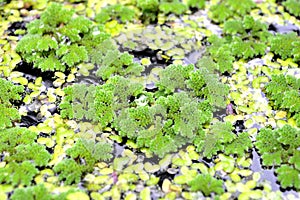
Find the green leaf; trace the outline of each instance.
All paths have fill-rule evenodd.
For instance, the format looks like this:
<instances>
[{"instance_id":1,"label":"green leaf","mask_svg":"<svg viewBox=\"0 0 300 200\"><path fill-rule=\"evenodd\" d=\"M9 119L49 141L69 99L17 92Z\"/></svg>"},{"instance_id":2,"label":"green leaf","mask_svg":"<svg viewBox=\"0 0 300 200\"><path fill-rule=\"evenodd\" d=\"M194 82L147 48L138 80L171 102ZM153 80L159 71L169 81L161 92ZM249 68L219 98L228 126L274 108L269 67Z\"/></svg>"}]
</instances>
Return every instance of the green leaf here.
<instances>
[{"instance_id":1,"label":"green leaf","mask_svg":"<svg viewBox=\"0 0 300 200\"><path fill-rule=\"evenodd\" d=\"M41 200L49 200L53 199L53 196L49 193L44 185L40 184L35 186L24 188L19 188L15 189L15 190L11 197L12 200L21 200L19 199L34 200L38 199Z\"/></svg>"},{"instance_id":2,"label":"green leaf","mask_svg":"<svg viewBox=\"0 0 300 200\"><path fill-rule=\"evenodd\" d=\"M53 170L57 173L58 173L59 180L64 180L65 184L79 183L81 179L83 169L83 166L79 165L77 162L72 159L68 158L70 159L65 159L54 166Z\"/></svg>"},{"instance_id":3,"label":"green leaf","mask_svg":"<svg viewBox=\"0 0 300 200\"><path fill-rule=\"evenodd\" d=\"M277 34L272 37L271 36L269 40L270 42L270 51L281 56L281 59L285 59L294 57L293 56L294 46L293 46L293 42L299 41L299 38L295 32L291 32L287 34ZM298 44L296 43L294 43L294 44Z\"/></svg>"},{"instance_id":4,"label":"green leaf","mask_svg":"<svg viewBox=\"0 0 300 200\"><path fill-rule=\"evenodd\" d=\"M73 119L78 120L83 120L83 119L92 121L96 121L98 120L96 116L95 106L94 102L95 98L96 87L95 85L75 84L71 86L69 86L64 89L65 95L60 105L59 106L61 110L60 112L62 117L65 118Z\"/></svg>"},{"instance_id":5,"label":"green leaf","mask_svg":"<svg viewBox=\"0 0 300 200\"><path fill-rule=\"evenodd\" d=\"M29 160L37 166L46 166L51 157L51 156L47 150L46 151L45 147L36 143L31 143L33 144L29 144L23 145L25 144L18 145L15 149L16 151L6 160L13 161L21 162L24 160Z\"/></svg>"},{"instance_id":6,"label":"green leaf","mask_svg":"<svg viewBox=\"0 0 300 200\"><path fill-rule=\"evenodd\" d=\"M70 21L72 16L73 16L74 11L72 10L64 9L62 5L63 4L55 3L51 3L47 8L41 15L41 19L45 24L49 24L51 26L57 26L62 23L65 24Z\"/></svg>"},{"instance_id":7,"label":"green leaf","mask_svg":"<svg viewBox=\"0 0 300 200\"><path fill-rule=\"evenodd\" d=\"M7 184L11 184L14 186L16 186L20 184L27 185L25 186L31 185L32 182L35 175L38 174L38 169L36 169L34 164L29 161L26 160L21 163L11 162L4 167L5 168L0 168L0 182L4 182Z\"/></svg>"},{"instance_id":8,"label":"green leaf","mask_svg":"<svg viewBox=\"0 0 300 200\"><path fill-rule=\"evenodd\" d=\"M225 148L225 152L227 155L232 154L238 154L236 155L241 156L245 155L245 151L246 153L253 145L251 139L249 138L249 134L245 132L244 132L240 134L239 134L237 138L234 139L231 143L227 144Z\"/></svg>"},{"instance_id":9,"label":"green leaf","mask_svg":"<svg viewBox=\"0 0 300 200\"><path fill-rule=\"evenodd\" d=\"M212 193L220 194L224 193L223 185L223 181L215 178L208 174L199 174L191 181L187 184L191 187L191 191L201 191L205 196L209 196Z\"/></svg>"},{"instance_id":10,"label":"green leaf","mask_svg":"<svg viewBox=\"0 0 300 200\"><path fill-rule=\"evenodd\" d=\"M300 171L300 152L299 150L295 150L293 156L289 159L289 163L292 164L294 164L294 167L298 170Z\"/></svg>"},{"instance_id":11,"label":"green leaf","mask_svg":"<svg viewBox=\"0 0 300 200\"><path fill-rule=\"evenodd\" d=\"M5 129L4 130L0 130L0 152L9 152L10 156L11 155L15 153L15 148L20 145L23 144L25 145L34 143L35 140L37 136L37 134L25 128L15 127L11 128Z\"/></svg>"},{"instance_id":12,"label":"green leaf","mask_svg":"<svg viewBox=\"0 0 300 200\"><path fill-rule=\"evenodd\" d=\"M283 2L282 5L292 14L296 16L300 16L300 2L296 0L287 0Z\"/></svg>"},{"instance_id":13,"label":"green leaf","mask_svg":"<svg viewBox=\"0 0 300 200\"><path fill-rule=\"evenodd\" d=\"M300 189L300 171L291 167L287 165L282 165L282 166L277 169L276 168L276 173L278 173L278 180L283 188L291 187L295 187L296 189Z\"/></svg>"}]
</instances>

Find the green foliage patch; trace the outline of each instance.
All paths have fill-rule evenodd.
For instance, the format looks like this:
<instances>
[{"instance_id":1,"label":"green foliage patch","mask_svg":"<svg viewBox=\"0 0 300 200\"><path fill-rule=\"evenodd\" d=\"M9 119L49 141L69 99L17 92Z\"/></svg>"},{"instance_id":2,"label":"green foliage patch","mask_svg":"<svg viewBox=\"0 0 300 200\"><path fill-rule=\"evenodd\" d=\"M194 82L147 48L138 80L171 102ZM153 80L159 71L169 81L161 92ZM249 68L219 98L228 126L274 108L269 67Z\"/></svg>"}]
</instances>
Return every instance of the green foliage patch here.
<instances>
[{"instance_id":1,"label":"green foliage patch","mask_svg":"<svg viewBox=\"0 0 300 200\"><path fill-rule=\"evenodd\" d=\"M268 166L276 166L276 173L278 173L278 178L283 188L291 187L300 188L299 181L299 173L300 171L298 162L300 154L298 149L300 145L300 132L298 128L294 128L289 125L286 125L281 128L273 130L266 128L261 129L258 135L257 134L255 145L258 149L263 161L263 165Z\"/></svg>"},{"instance_id":2,"label":"green foliage patch","mask_svg":"<svg viewBox=\"0 0 300 200\"><path fill-rule=\"evenodd\" d=\"M1 112L0 119L0 130L10 127L12 127L14 121L20 120L21 118L18 111L13 105L14 101L16 101L21 100L21 96L20 93L24 92L24 87L15 85L13 83L2 78L0 78L0 114Z\"/></svg>"},{"instance_id":3,"label":"green foliage patch","mask_svg":"<svg viewBox=\"0 0 300 200\"><path fill-rule=\"evenodd\" d=\"M242 16L246 16L251 10L253 8L257 5L251 0L243 0L239 1L231 0L227 0L225 1L220 1L216 2L216 4L210 7L210 12L209 14L213 21L220 23L224 22L230 18L241 18Z\"/></svg>"}]
</instances>

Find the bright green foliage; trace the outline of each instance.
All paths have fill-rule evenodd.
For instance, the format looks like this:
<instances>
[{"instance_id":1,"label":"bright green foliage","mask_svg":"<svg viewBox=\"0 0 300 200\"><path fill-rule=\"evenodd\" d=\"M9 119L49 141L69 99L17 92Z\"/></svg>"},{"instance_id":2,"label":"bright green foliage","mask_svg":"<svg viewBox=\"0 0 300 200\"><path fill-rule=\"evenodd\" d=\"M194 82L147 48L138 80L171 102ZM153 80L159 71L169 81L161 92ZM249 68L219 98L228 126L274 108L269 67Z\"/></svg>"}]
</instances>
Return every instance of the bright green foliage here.
<instances>
[{"instance_id":1,"label":"bright green foliage","mask_svg":"<svg viewBox=\"0 0 300 200\"><path fill-rule=\"evenodd\" d=\"M217 122L212 124L210 128L209 132L199 132L199 135L195 138L194 143L196 147L198 152L202 152L204 157L211 158L215 155L220 151L221 151L228 155L232 154L231 155L235 154L239 156L243 156L252 146L252 143L248 134L246 133L242 133L237 136L232 132L233 128L229 122L221 123L223 122Z\"/></svg>"},{"instance_id":2,"label":"bright green foliage","mask_svg":"<svg viewBox=\"0 0 300 200\"><path fill-rule=\"evenodd\" d=\"M267 47L267 38L271 35L268 31L268 26L265 24L253 19L254 18L250 16L246 16L241 20L229 20L224 23L224 34L225 38L218 38L217 36L213 36L208 39L211 45L208 49L213 59L220 65L222 65L223 61L227 62L226 66L221 68L220 72L230 71L232 63L234 59L233 57L237 58L250 59L255 57L259 55L264 55Z\"/></svg>"},{"instance_id":3,"label":"bright green foliage","mask_svg":"<svg viewBox=\"0 0 300 200\"><path fill-rule=\"evenodd\" d=\"M15 128L11 128L3 130L0 131L0 152L7 152L11 155L15 153L16 149L15 148L20 145L22 144L25 145L34 143L35 140L37 136L36 133L32 132L25 128L13 127Z\"/></svg>"},{"instance_id":4,"label":"bright green foliage","mask_svg":"<svg viewBox=\"0 0 300 200\"><path fill-rule=\"evenodd\" d=\"M129 80L124 78L120 76L114 76L109 79L105 84L97 87L95 97L95 106L97 114L101 124L105 126L112 121L115 116L115 112L123 109L129 107L129 103L130 97L135 97L142 93L143 89L142 85L138 83L133 83Z\"/></svg>"},{"instance_id":5,"label":"bright green foliage","mask_svg":"<svg viewBox=\"0 0 300 200\"><path fill-rule=\"evenodd\" d=\"M18 188L16 189L11 197L12 200L18 200L22 199L31 200L38 200L36 199L43 200L49 200L53 199L53 198L49 192L47 190L44 185L36 185L36 186L24 188Z\"/></svg>"},{"instance_id":6,"label":"bright green foliage","mask_svg":"<svg viewBox=\"0 0 300 200\"><path fill-rule=\"evenodd\" d=\"M299 17L300 15L300 1L298 0L287 0L283 2L282 5L285 6L286 9L292 14Z\"/></svg>"},{"instance_id":7,"label":"bright green foliage","mask_svg":"<svg viewBox=\"0 0 300 200\"><path fill-rule=\"evenodd\" d=\"M300 111L300 96L299 92L300 88L300 79L289 75L285 76L281 74L282 75L273 75L272 77L272 81L266 85L266 93L268 98L273 101L275 109L287 109L289 112L294 113L292 112L299 113Z\"/></svg>"},{"instance_id":8,"label":"bright green foliage","mask_svg":"<svg viewBox=\"0 0 300 200\"><path fill-rule=\"evenodd\" d=\"M103 62L99 69L97 70L96 75L100 77L104 80L107 80L111 75L115 75L117 74L123 76L129 75L133 75L138 76L144 70L143 66L133 61L133 56L126 52L127 53L121 53L117 50L111 50L113 51L108 51L106 55L107 55L103 60Z\"/></svg>"},{"instance_id":9,"label":"bright green foliage","mask_svg":"<svg viewBox=\"0 0 300 200\"><path fill-rule=\"evenodd\" d=\"M256 6L254 2L251 0L243 0L239 1L231 0L228 0L224 1L220 1L216 3L216 5L211 6L209 11L211 12L209 13L213 21L221 23L232 17L237 18L239 18L248 14L251 10L253 8Z\"/></svg>"},{"instance_id":10,"label":"bright green foliage","mask_svg":"<svg viewBox=\"0 0 300 200\"><path fill-rule=\"evenodd\" d=\"M299 49L296 48L299 47L300 39L295 32L291 32L287 34L277 34L269 38L270 46L270 51L281 56L282 59L292 58L296 61L300 60L299 59Z\"/></svg>"},{"instance_id":11,"label":"bright green foliage","mask_svg":"<svg viewBox=\"0 0 300 200\"><path fill-rule=\"evenodd\" d=\"M299 150L295 150L293 156L289 159L289 163L292 164L294 164L294 167L298 170L300 171L300 152Z\"/></svg>"},{"instance_id":12,"label":"bright green foliage","mask_svg":"<svg viewBox=\"0 0 300 200\"><path fill-rule=\"evenodd\" d=\"M89 171L93 169L94 164L98 161L102 160L103 161L109 160L112 156L111 154L112 150L112 146L109 143L101 141L102 142L96 142L96 144L93 140L83 139L79 139L75 144L74 146L67 150L67 155L68 155L75 160L84 160L84 163L83 168L85 168Z\"/></svg>"},{"instance_id":13,"label":"bright green foliage","mask_svg":"<svg viewBox=\"0 0 300 200\"><path fill-rule=\"evenodd\" d=\"M277 169L276 168L276 173L279 175L277 176L280 183L283 188L292 187L294 187L299 190L300 188L300 170L295 169L287 165L282 165L282 166Z\"/></svg>"},{"instance_id":14,"label":"bright green foliage","mask_svg":"<svg viewBox=\"0 0 300 200\"><path fill-rule=\"evenodd\" d=\"M170 2L168 1L162 1L159 6L159 10L165 14L173 13L178 15L182 14L187 11L187 6L179 1L180 0L174 0Z\"/></svg>"},{"instance_id":15,"label":"bright green foliage","mask_svg":"<svg viewBox=\"0 0 300 200\"><path fill-rule=\"evenodd\" d=\"M73 182L78 183L80 182L83 171L83 166L79 164L73 159L64 159L64 160L60 162L56 165L53 168L54 171L60 175L58 175L59 179L60 180L64 180L65 184L72 184Z\"/></svg>"},{"instance_id":16,"label":"bright green foliage","mask_svg":"<svg viewBox=\"0 0 300 200\"><path fill-rule=\"evenodd\" d=\"M288 125L286 125L281 128L273 130L265 128L261 130L256 138L256 142L255 144L259 151L262 156L263 161L263 165L270 166L274 166L272 165L278 166L282 164L287 164L291 161L290 165L295 163L295 159L298 155L296 150L300 145L300 132L299 130Z\"/></svg>"},{"instance_id":17,"label":"bright green foliage","mask_svg":"<svg viewBox=\"0 0 300 200\"><path fill-rule=\"evenodd\" d=\"M142 14L141 19L146 23L150 23L155 21L157 17L159 4L159 0L150 0L144 1L146 0L137 0L136 3L137 3L136 5L142 12Z\"/></svg>"},{"instance_id":18,"label":"bright green foliage","mask_svg":"<svg viewBox=\"0 0 300 200\"><path fill-rule=\"evenodd\" d=\"M142 0L137 0L136 5L141 11L142 15L141 18L144 23L148 23L155 22L156 19L157 21L157 15L160 13L167 15L171 13L178 15L184 14L188 9L188 7L190 7L203 8L205 2L202 0L201 1L189 0L186 4L182 2L179 0L146 0L148 1Z\"/></svg>"},{"instance_id":19,"label":"bright green foliage","mask_svg":"<svg viewBox=\"0 0 300 200\"><path fill-rule=\"evenodd\" d=\"M60 112L62 117L65 118L80 120L86 120L95 121L97 120L95 111L94 100L95 96L96 86L92 85L86 86L88 85L82 84L75 84L71 86L69 86L64 89L65 95L60 105L61 112L60 110Z\"/></svg>"},{"instance_id":20,"label":"bright green foliage","mask_svg":"<svg viewBox=\"0 0 300 200\"><path fill-rule=\"evenodd\" d=\"M92 21L82 16L77 17L73 17L74 11L65 9L61 4L53 3L41 14L41 18L33 21L26 25L28 32L17 44L16 51L21 54L23 60L29 63L33 63L34 67L39 68L43 71L64 71L69 68L73 67L82 62L85 62L89 60L93 60L89 55L93 56L90 52L105 39L109 37L108 35L104 33L102 28L93 25Z\"/></svg>"},{"instance_id":21,"label":"bright green foliage","mask_svg":"<svg viewBox=\"0 0 300 200\"><path fill-rule=\"evenodd\" d=\"M160 90L164 91L167 94L176 92L174 91L176 90L185 90L186 88L186 79L188 79L190 74L194 68L194 66L192 65L183 66L181 65L169 65L166 69L161 71L159 78L160 77L159 83L158 81L156 85L158 86Z\"/></svg>"},{"instance_id":22,"label":"bright green foliage","mask_svg":"<svg viewBox=\"0 0 300 200\"><path fill-rule=\"evenodd\" d=\"M42 146L36 143L31 143L33 144L28 144L24 145L24 144L19 145L14 149L16 150L11 156L7 158L8 161L12 161L21 162L24 160L30 160L35 162L36 166L46 166L51 157L51 156L44 146Z\"/></svg>"},{"instance_id":23,"label":"bright green foliage","mask_svg":"<svg viewBox=\"0 0 300 200\"><path fill-rule=\"evenodd\" d=\"M207 48L210 55L213 60L217 65L218 66L218 70L222 73L231 71L233 67L233 62L235 59L231 52L230 47L225 38L220 38L216 35L213 35L208 38L208 43L209 41L211 45L208 47Z\"/></svg>"},{"instance_id":24,"label":"bright green foliage","mask_svg":"<svg viewBox=\"0 0 300 200\"><path fill-rule=\"evenodd\" d=\"M11 184L14 186L16 186L20 184L27 185L25 186L31 185L31 183L35 175L38 174L38 170L33 163L27 160L20 163L12 162L11 162L4 167L5 168L0 168L0 182L3 183L3 182Z\"/></svg>"},{"instance_id":25,"label":"bright green foliage","mask_svg":"<svg viewBox=\"0 0 300 200\"><path fill-rule=\"evenodd\" d=\"M9 81L8 81L4 79L0 78L0 114L1 112L0 119L0 130L4 129L13 125L12 122L20 119L21 118L17 109L13 107L13 101L16 101L21 99L21 95L19 94L24 91L24 87L15 85Z\"/></svg>"},{"instance_id":26,"label":"bright green foliage","mask_svg":"<svg viewBox=\"0 0 300 200\"><path fill-rule=\"evenodd\" d=\"M13 125L12 121L20 120L21 118L17 109L13 108L6 107L5 105L1 104L0 105L0 114L1 112L0 119L0 130L4 129L8 127L12 127Z\"/></svg>"},{"instance_id":27,"label":"bright green foliage","mask_svg":"<svg viewBox=\"0 0 300 200\"><path fill-rule=\"evenodd\" d=\"M244 41L240 38L238 37L234 37L231 44L232 52L233 55L238 58L242 58L246 59L253 58L259 55L264 55L266 50L267 45L261 42L251 41L253 40Z\"/></svg>"},{"instance_id":28,"label":"bright green foliage","mask_svg":"<svg viewBox=\"0 0 300 200\"><path fill-rule=\"evenodd\" d=\"M0 169L0 182L10 183L14 185L22 184L26 185L30 185L33 178L38 172L36 166L46 166L51 157L45 147L34 142L37 136L37 134L25 128L14 127L16 128L5 129L0 131L0 151L6 153L3 159L7 162L7 165L3 168Z\"/></svg>"},{"instance_id":29,"label":"bright green foliage","mask_svg":"<svg viewBox=\"0 0 300 200\"><path fill-rule=\"evenodd\" d=\"M209 196L212 193L220 194L224 193L223 185L223 181L221 180L219 180L213 177L209 174L199 174L191 181L187 184L191 187L191 191L201 191L205 196Z\"/></svg>"},{"instance_id":30,"label":"bright green foliage","mask_svg":"<svg viewBox=\"0 0 300 200\"><path fill-rule=\"evenodd\" d=\"M187 6L191 8L195 8L202 9L205 7L205 0L188 0L187 2Z\"/></svg>"},{"instance_id":31,"label":"bright green foliage","mask_svg":"<svg viewBox=\"0 0 300 200\"><path fill-rule=\"evenodd\" d=\"M24 199L29 200L63 200L67 199L67 195L77 190L71 189L65 192L61 192L60 194L56 194L50 193L44 185L45 184L38 184L38 185L22 188L18 188L13 191L15 192L11 195L11 199L14 200L20 200Z\"/></svg>"},{"instance_id":32,"label":"bright green foliage","mask_svg":"<svg viewBox=\"0 0 300 200\"><path fill-rule=\"evenodd\" d=\"M114 5L110 5L101 9L100 13L97 14L95 18L95 21L99 23L104 23L108 21L120 19L122 23L126 23L128 21L133 21L135 16L135 11L132 9L128 8L128 7L121 4L116 4Z\"/></svg>"},{"instance_id":33,"label":"bright green foliage","mask_svg":"<svg viewBox=\"0 0 300 200\"><path fill-rule=\"evenodd\" d=\"M208 100L211 104L216 107L220 107L224 106L225 100L226 95L228 94L229 88L225 85L220 82L218 76L212 73L205 69L194 70L194 66L192 65L183 66L179 65L170 65L160 73L160 79L157 83L159 90L158 94L164 93L167 94L173 93L177 91L190 91L191 88L193 91L191 95ZM210 66L201 66L197 65L200 67L205 68L210 68Z\"/></svg>"},{"instance_id":34,"label":"bright green foliage","mask_svg":"<svg viewBox=\"0 0 300 200\"><path fill-rule=\"evenodd\" d=\"M225 150L225 154L229 155L230 154L235 154L239 156L242 156L246 153L244 152L248 152L249 148L251 148L253 145L248 133L244 132L240 134L239 134L237 138L230 143L226 145Z\"/></svg>"},{"instance_id":35,"label":"bright green foliage","mask_svg":"<svg viewBox=\"0 0 300 200\"><path fill-rule=\"evenodd\" d=\"M59 174L59 179L64 180L66 184L78 183L81 179L83 173L92 171L95 163L102 160L103 161L107 160L111 158L112 147L109 143L101 141L96 143L92 140L84 139L79 139L74 146L70 148L66 151L67 155L72 158L65 159L53 167L54 171Z\"/></svg>"},{"instance_id":36,"label":"bright green foliage","mask_svg":"<svg viewBox=\"0 0 300 200\"><path fill-rule=\"evenodd\" d=\"M225 144L230 143L236 138L236 136L232 131L233 128L231 124L227 122L225 123L219 122L217 122L211 126L210 130L206 135L204 141L204 143L201 142L200 144L195 144L198 152L203 152L203 156L210 158L214 155L216 155L218 151L223 151L225 147Z\"/></svg>"}]
</instances>

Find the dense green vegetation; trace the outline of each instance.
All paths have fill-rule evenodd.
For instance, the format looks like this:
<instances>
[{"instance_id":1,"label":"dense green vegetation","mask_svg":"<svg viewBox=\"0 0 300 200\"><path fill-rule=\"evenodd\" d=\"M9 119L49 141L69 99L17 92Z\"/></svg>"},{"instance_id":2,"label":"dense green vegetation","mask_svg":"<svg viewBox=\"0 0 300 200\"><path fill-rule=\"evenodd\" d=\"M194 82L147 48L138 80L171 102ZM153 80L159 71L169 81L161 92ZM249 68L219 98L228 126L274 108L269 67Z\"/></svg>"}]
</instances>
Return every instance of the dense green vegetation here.
<instances>
[{"instance_id":1,"label":"dense green vegetation","mask_svg":"<svg viewBox=\"0 0 300 200\"><path fill-rule=\"evenodd\" d=\"M287 194L273 188L264 174L265 169L271 169L280 189L286 189L299 198L300 184L300 81L299 73L300 51L300 40L299 1L291 0L281 2L242 0L218 0L214 1L176 0L80 1L50 2L28 0L19 2L12 0L11 2L1 1L0 31L0 97L0 199L128 199L217 199L266 199L285 198ZM256 150L262 160L254 157ZM290 24L295 25L288 30Z\"/></svg>"}]
</instances>

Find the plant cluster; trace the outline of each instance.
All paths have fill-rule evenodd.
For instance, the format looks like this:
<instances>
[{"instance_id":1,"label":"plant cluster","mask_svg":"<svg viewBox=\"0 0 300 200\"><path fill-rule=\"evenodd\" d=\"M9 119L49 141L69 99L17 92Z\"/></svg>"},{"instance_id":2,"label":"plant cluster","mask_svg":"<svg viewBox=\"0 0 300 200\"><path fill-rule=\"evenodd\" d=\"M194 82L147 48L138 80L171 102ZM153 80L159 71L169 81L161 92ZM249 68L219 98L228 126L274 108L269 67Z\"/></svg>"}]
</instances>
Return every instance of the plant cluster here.
<instances>
[{"instance_id":1,"label":"plant cluster","mask_svg":"<svg viewBox=\"0 0 300 200\"><path fill-rule=\"evenodd\" d=\"M114 5L110 5L105 7L101 9L100 13L98 13L95 17L95 21L102 24L112 20L119 20L123 23L130 22L128 21L133 21L135 18L135 11L127 6L120 4L116 4Z\"/></svg>"},{"instance_id":2,"label":"plant cluster","mask_svg":"<svg viewBox=\"0 0 300 200\"><path fill-rule=\"evenodd\" d=\"M112 146L107 142L103 141L96 142L90 139L80 139L76 141L75 145L68 149L67 149L66 153L68 157L63 160L54 166L53 170L59 174L59 180L63 180L67 184L72 184L73 182L78 183L80 182L81 178L84 173L93 171L94 165L97 162L102 160L103 161L109 160L112 156L111 154L112 150Z\"/></svg>"},{"instance_id":3,"label":"plant cluster","mask_svg":"<svg viewBox=\"0 0 300 200\"><path fill-rule=\"evenodd\" d=\"M4 156L3 161L7 162L4 168L0 168L0 183L8 183L14 186L21 184L27 186L31 185L34 177L39 171L37 167L42 167L47 165L51 157L49 153L45 148L45 146L37 144L34 140L37 138L37 134L24 128L15 127L15 128L4 129L0 131L0 151L5 153Z\"/></svg>"},{"instance_id":4,"label":"plant cluster","mask_svg":"<svg viewBox=\"0 0 300 200\"><path fill-rule=\"evenodd\" d=\"M156 84L158 91L154 92L147 92L143 85L117 75L111 77L102 85L94 86L80 85L81 92L75 94L77 86L68 86L66 89L66 94L60 106L62 115L70 119L82 120L84 115L88 120L88 111L92 113L94 121L98 121L103 127L109 127L114 128L121 137L125 137L135 142L138 148L147 148L152 152L162 157L167 153L176 151L182 145L192 142L197 146L197 150L205 156L210 158L218 152L224 150L226 154L230 154L243 155L252 145L251 141L247 133L242 133L237 136L232 131L232 125L228 123L216 123L212 125L209 133L204 133L203 126L209 124L212 119L213 112L215 109L224 107L225 98L228 93L228 88L225 84L220 83L218 77L210 67L211 65L195 70L193 65L181 66L183 65L170 65L165 69L163 69L159 75L159 80ZM83 112L80 114L74 116L74 112ZM73 102L69 100L73 98Z\"/></svg>"},{"instance_id":5,"label":"plant cluster","mask_svg":"<svg viewBox=\"0 0 300 200\"><path fill-rule=\"evenodd\" d=\"M151 0L145 1L141 0L137 0L136 5L141 11L142 15L141 16L142 21L146 23L150 23L155 21L156 19L157 21L157 15L160 13L167 15L171 13L178 15L184 14L190 8L192 8L203 9L205 5L205 0L196 0L198 1L193 0L189 0L184 3L179 0Z\"/></svg>"},{"instance_id":6,"label":"plant cluster","mask_svg":"<svg viewBox=\"0 0 300 200\"><path fill-rule=\"evenodd\" d=\"M204 157L211 158L219 152L223 152L228 155L235 155L242 156L253 146L250 138L249 137L248 133L244 132L237 135L232 132L233 128L229 122L223 123L217 122L212 124L208 133L203 131L195 138L194 143L196 147L198 152L202 152Z\"/></svg>"},{"instance_id":7,"label":"plant cluster","mask_svg":"<svg viewBox=\"0 0 300 200\"><path fill-rule=\"evenodd\" d=\"M54 194L48 191L46 187L42 184L39 184L37 185L24 188L17 188L14 192L11 197L12 200L21 200L19 199L35 200L39 199L46 200L62 200L67 199L67 195L70 193L74 192L75 190L72 189L67 191L68 192L63 192L59 194Z\"/></svg>"},{"instance_id":8,"label":"plant cluster","mask_svg":"<svg viewBox=\"0 0 300 200\"><path fill-rule=\"evenodd\" d=\"M266 93L268 98L272 101L272 105L276 109L283 109L287 110L290 114L295 119L297 126L300 126L300 97L299 93L300 87L300 79L293 76L280 74L281 75L273 75L272 78L271 82L268 83L265 88Z\"/></svg>"},{"instance_id":9,"label":"plant cluster","mask_svg":"<svg viewBox=\"0 0 300 200\"><path fill-rule=\"evenodd\" d=\"M275 166L275 171L278 175L278 179L281 184L282 188L293 187L300 189L300 181L299 177L300 171L300 153L299 149L300 145L300 132L298 128L294 128L289 125L286 125L281 128L273 130L266 128L261 129L258 135L257 134L255 145L261 155L263 162L262 162L264 166Z\"/></svg>"},{"instance_id":10,"label":"plant cluster","mask_svg":"<svg viewBox=\"0 0 300 200\"><path fill-rule=\"evenodd\" d=\"M80 63L90 61L90 60L94 61L93 52L95 48L102 44L102 42L109 38L110 36L104 32L103 27L94 25L92 21L82 16L74 17L74 11L72 10L64 9L61 4L52 3L41 15L40 19L35 20L26 25L28 33L18 42L16 50L26 62L33 63L34 67L39 68L43 71L64 71L73 67Z\"/></svg>"},{"instance_id":11,"label":"plant cluster","mask_svg":"<svg viewBox=\"0 0 300 200\"><path fill-rule=\"evenodd\" d=\"M297 0L287 0L283 2L282 3L282 4L285 8L286 10L287 8L288 12L294 15L299 17L300 15L300 2Z\"/></svg>"},{"instance_id":12,"label":"plant cluster","mask_svg":"<svg viewBox=\"0 0 300 200\"><path fill-rule=\"evenodd\" d=\"M209 10L209 14L212 20L218 23L222 23L231 18L242 18L242 17L247 15L256 5L252 0L243 0L239 1L231 0L225 0L227 1L218 0L215 5L211 6Z\"/></svg>"},{"instance_id":13,"label":"plant cluster","mask_svg":"<svg viewBox=\"0 0 300 200\"><path fill-rule=\"evenodd\" d=\"M213 192L220 195L220 194L224 193L223 185L223 181L221 180L219 180L213 177L209 174L199 174L191 181L187 184L191 187L191 191L201 191L205 196L209 196Z\"/></svg>"},{"instance_id":14,"label":"plant cluster","mask_svg":"<svg viewBox=\"0 0 300 200\"><path fill-rule=\"evenodd\" d=\"M22 100L21 99L21 97L20 93L24 92L24 87L15 85L9 81L6 80L2 78L0 78L0 114L1 112L0 119L0 130L10 127L12 127L13 123L13 121L20 120L21 118L18 111L13 105L14 101Z\"/></svg>"},{"instance_id":15,"label":"plant cluster","mask_svg":"<svg viewBox=\"0 0 300 200\"><path fill-rule=\"evenodd\" d=\"M246 60L251 59L258 56L264 55L267 48L268 39L271 35L268 31L267 25L259 21L255 20L250 16L246 16L241 20L229 20L224 23L224 27L223 32L224 37L221 38L215 35L208 38L208 41L211 45L207 48L209 53L212 58L217 64L218 68L222 73L227 71L231 71L233 62L234 61L241 58Z\"/></svg>"},{"instance_id":16,"label":"plant cluster","mask_svg":"<svg viewBox=\"0 0 300 200\"><path fill-rule=\"evenodd\" d=\"M295 32L291 32L287 34L277 34L269 38L270 47L270 51L276 54L282 58L282 59L293 58L293 59L295 62L300 61L300 52L299 47L300 49L300 38Z\"/></svg>"}]
</instances>

